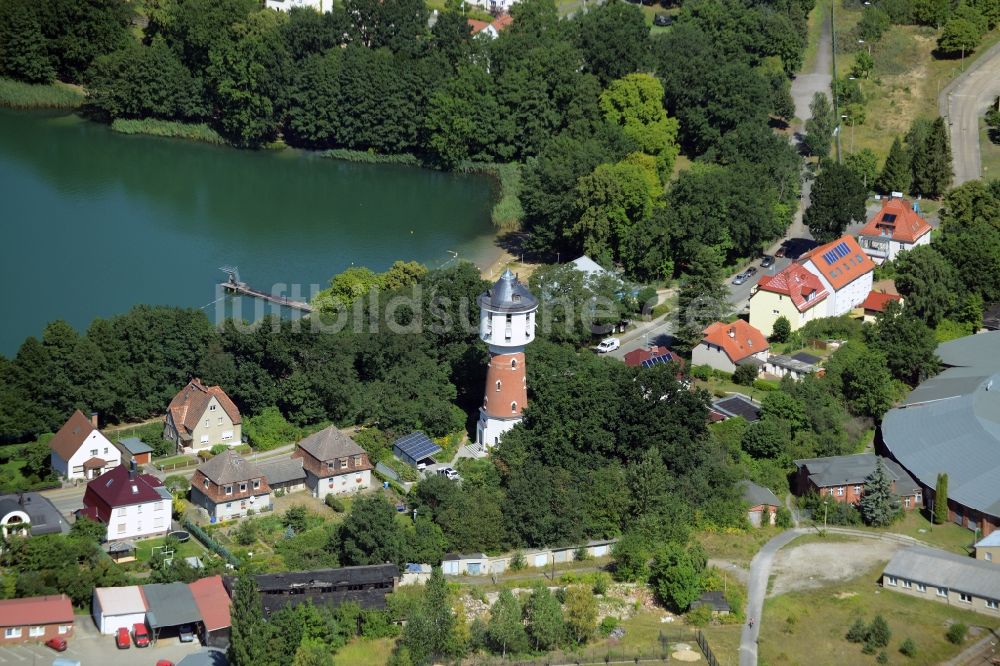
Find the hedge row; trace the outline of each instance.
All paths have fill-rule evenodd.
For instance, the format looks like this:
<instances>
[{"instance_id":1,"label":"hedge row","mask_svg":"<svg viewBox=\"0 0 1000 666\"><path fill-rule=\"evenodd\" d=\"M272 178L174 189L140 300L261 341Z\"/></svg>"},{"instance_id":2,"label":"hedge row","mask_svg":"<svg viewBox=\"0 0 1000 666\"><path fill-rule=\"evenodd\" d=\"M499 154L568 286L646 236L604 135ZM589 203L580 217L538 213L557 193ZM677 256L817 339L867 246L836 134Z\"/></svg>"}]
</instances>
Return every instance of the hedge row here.
<instances>
[{"instance_id":1,"label":"hedge row","mask_svg":"<svg viewBox=\"0 0 1000 666\"><path fill-rule=\"evenodd\" d=\"M182 526L192 535L200 541L207 548L221 556L222 558L235 567L239 567L241 563L230 551L215 540L197 525L185 518L181 522Z\"/></svg>"}]
</instances>

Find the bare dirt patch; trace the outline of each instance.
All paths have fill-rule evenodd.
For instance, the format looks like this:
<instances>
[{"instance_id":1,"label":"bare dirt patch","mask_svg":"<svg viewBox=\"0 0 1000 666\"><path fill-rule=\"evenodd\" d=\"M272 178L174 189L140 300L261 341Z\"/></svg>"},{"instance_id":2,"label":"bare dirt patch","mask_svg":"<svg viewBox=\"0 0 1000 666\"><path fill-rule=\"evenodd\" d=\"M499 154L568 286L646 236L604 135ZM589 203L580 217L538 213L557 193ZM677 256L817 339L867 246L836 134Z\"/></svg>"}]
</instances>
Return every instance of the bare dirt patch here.
<instances>
[{"instance_id":1,"label":"bare dirt patch","mask_svg":"<svg viewBox=\"0 0 1000 666\"><path fill-rule=\"evenodd\" d=\"M821 587L832 583L850 580L872 569L878 564L888 561L901 544L872 540L854 541L812 542L783 549L775 557L773 568L773 586L768 596L773 597L787 592Z\"/></svg>"}]
</instances>

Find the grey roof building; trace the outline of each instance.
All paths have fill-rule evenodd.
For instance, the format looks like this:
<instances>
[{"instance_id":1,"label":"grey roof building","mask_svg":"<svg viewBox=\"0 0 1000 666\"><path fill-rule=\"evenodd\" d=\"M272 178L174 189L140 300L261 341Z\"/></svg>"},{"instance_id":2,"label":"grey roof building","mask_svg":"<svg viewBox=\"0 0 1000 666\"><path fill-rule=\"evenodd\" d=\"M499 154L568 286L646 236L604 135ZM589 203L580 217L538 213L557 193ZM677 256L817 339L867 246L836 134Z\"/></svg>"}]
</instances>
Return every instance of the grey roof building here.
<instances>
[{"instance_id":1,"label":"grey roof building","mask_svg":"<svg viewBox=\"0 0 1000 666\"><path fill-rule=\"evenodd\" d=\"M356 602L364 609L381 609L386 607L385 597L394 590L399 581L399 569L394 563L297 572L256 575L255 579L261 598L265 617L285 606L311 602L317 605L336 607L345 602L351 601ZM234 581L231 577L225 577L224 584L231 595Z\"/></svg>"},{"instance_id":2,"label":"grey roof building","mask_svg":"<svg viewBox=\"0 0 1000 666\"><path fill-rule=\"evenodd\" d=\"M133 456L149 453L153 453L153 448L137 437L118 439L118 444Z\"/></svg>"},{"instance_id":3,"label":"grey roof building","mask_svg":"<svg viewBox=\"0 0 1000 666\"><path fill-rule=\"evenodd\" d=\"M773 492L767 488L748 480L740 481L743 500L749 502L751 506L781 506L781 502Z\"/></svg>"},{"instance_id":4,"label":"grey roof building","mask_svg":"<svg viewBox=\"0 0 1000 666\"><path fill-rule=\"evenodd\" d=\"M298 443L298 447L311 455L316 459L320 461L334 460L343 457L364 454L365 450L352 439L343 433L335 426L330 426L305 438Z\"/></svg>"},{"instance_id":5,"label":"grey roof building","mask_svg":"<svg viewBox=\"0 0 1000 666\"><path fill-rule=\"evenodd\" d=\"M142 592L147 604L146 619L150 627L155 631L159 629L200 622L202 618L189 586L183 583L176 582L165 584L151 584L142 586Z\"/></svg>"},{"instance_id":6,"label":"grey roof building","mask_svg":"<svg viewBox=\"0 0 1000 666\"><path fill-rule=\"evenodd\" d=\"M306 476L301 458L280 458L261 462L257 465L266 478L268 484L272 490L305 483Z\"/></svg>"},{"instance_id":7,"label":"grey roof building","mask_svg":"<svg viewBox=\"0 0 1000 666\"><path fill-rule=\"evenodd\" d=\"M883 587L935 600L993 615L1000 616L1000 568L991 563L939 550L922 547L909 547L897 551L884 569L882 579Z\"/></svg>"},{"instance_id":8,"label":"grey roof building","mask_svg":"<svg viewBox=\"0 0 1000 666\"><path fill-rule=\"evenodd\" d=\"M899 497L919 497L923 494L920 484L901 466L894 460L871 453L803 459L793 461L798 470L798 494L803 494L811 488L820 491L833 488L846 488L846 493L837 496L853 503L859 499L852 487L864 484L867 478L875 469L877 459L881 459L888 477L892 480L894 493Z\"/></svg>"},{"instance_id":9,"label":"grey roof building","mask_svg":"<svg viewBox=\"0 0 1000 666\"><path fill-rule=\"evenodd\" d=\"M1000 527L1000 332L979 334L940 345L937 352L945 363L953 366L918 386L900 407L891 410L884 416L881 429L882 442L888 453L912 474L926 489L933 490L939 473L948 473L949 515L954 522L972 528L981 527L985 535ZM973 363L974 367L962 367L963 363Z\"/></svg>"},{"instance_id":10,"label":"grey roof building","mask_svg":"<svg viewBox=\"0 0 1000 666\"><path fill-rule=\"evenodd\" d=\"M27 514L30 527L30 534L35 537L50 534L69 533L69 525L52 503L44 496L36 492L27 492L18 494L0 495L0 522L4 527L11 526L17 522L14 517L23 514Z\"/></svg>"},{"instance_id":11,"label":"grey roof building","mask_svg":"<svg viewBox=\"0 0 1000 666\"><path fill-rule=\"evenodd\" d=\"M730 418L738 416L743 418L749 422L754 422L760 419L760 406L749 398L740 394L734 394L727 397L715 400L712 405L712 409L726 418Z\"/></svg>"}]
</instances>

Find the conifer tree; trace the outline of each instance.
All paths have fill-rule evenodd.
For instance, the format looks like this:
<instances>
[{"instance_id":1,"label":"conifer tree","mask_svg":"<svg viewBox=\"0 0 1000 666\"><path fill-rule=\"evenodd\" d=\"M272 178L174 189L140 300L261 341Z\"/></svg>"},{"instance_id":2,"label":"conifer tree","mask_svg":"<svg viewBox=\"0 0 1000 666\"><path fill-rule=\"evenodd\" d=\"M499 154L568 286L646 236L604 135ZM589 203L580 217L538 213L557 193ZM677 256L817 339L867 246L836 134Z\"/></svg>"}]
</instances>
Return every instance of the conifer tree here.
<instances>
[{"instance_id":1,"label":"conifer tree","mask_svg":"<svg viewBox=\"0 0 1000 666\"><path fill-rule=\"evenodd\" d=\"M911 180L910 159L898 135L894 140L882 171L878 178L876 185L879 191L886 194L896 191L905 192L909 190Z\"/></svg>"},{"instance_id":2,"label":"conifer tree","mask_svg":"<svg viewBox=\"0 0 1000 666\"><path fill-rule=\"evenodd\" d=\"M229 648L227 654L229 663L233 666L259 666L263 661L265 655L266 635L267 628L264 622L261 602L254 578L242 571L237 578L233 592L231 611L231 635Z\"/></svg>"},{"instance_id":3,"label":"conifer tree","mask_svg":"<svg viewBox=\"0 0 1000 666\"><path fill-rule=\"evenodd\" d=\"M889 525L897 515L898 505L893 496L891 481L880 458L877 458L875 470L865 479L864 494L859 504L859 508L865 523L872 526L881 527Z\"/></svg>"},{"instance_id":4,"label":"conifer tree","mask_svg":"<svg viewBox=\"0 0 1000 666\"><path fill-rule=\"evenodd\" d=\"M945 473L939 473L937 478L934 502L934 511L933 522L936 524L943 524L947 522L948 518L948 475Z\"/></svg>"},{"instance_id":5,"label":"conifer tree","mask_svg":"<svg viewBox=\"0 0 1000 666\"><path fill-rule=\"evenodd\" d=\"M914 185L914 192L929 197L939 197L947 190L953 180L952 157L948 135L943 118L938 117L930 127L925 140L923 165L920 173L914 173L917 179Z\"/></svg>"}]
</instances>

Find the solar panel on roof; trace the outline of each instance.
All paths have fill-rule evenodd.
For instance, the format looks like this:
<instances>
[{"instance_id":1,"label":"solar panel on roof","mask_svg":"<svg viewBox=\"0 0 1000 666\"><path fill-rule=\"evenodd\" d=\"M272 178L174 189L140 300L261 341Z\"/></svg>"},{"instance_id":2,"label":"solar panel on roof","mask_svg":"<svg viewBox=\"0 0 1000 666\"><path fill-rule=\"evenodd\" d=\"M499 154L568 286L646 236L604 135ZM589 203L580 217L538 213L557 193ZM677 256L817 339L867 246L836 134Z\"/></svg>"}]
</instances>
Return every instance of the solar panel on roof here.
<instances>
[{"instance_id":1,"label":"solar panel on roof","mask_svg":"<svg viewBox=\"0 0 1000 666\"><path fill-rule=\"evenodd\" d=\"M673 360L672 354L668 353L663 355L652 357L641 362L640 367L647 368L660 364L667 364Z\"/></svg>"},{"instance_id":2,"label":"solar panel on roof","mask_svg":"<svg viewBox=\"0 0 1000 666\"><path fill-rule=\"evenodd\" d=\"M897 216L896 214L888 213L887 213L883 215L883 221L887 223L892 223L896 220Z\"/></svg>"},{"instance_id":3,"label":"solar panel on roof","mask_svg":"<svg viewBox=\"0 0 1000 666\"><path fill-rule=\"evenodd\" d=\"M419 461L441 451L441 447L437 445L423 432L417 431L399 439L394 443L394 447L399 449L400 451L414 460Z\"/></svg>"}]
</instances>

